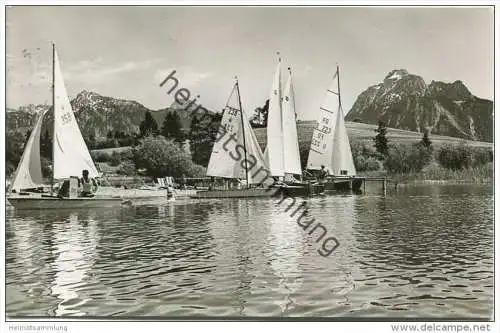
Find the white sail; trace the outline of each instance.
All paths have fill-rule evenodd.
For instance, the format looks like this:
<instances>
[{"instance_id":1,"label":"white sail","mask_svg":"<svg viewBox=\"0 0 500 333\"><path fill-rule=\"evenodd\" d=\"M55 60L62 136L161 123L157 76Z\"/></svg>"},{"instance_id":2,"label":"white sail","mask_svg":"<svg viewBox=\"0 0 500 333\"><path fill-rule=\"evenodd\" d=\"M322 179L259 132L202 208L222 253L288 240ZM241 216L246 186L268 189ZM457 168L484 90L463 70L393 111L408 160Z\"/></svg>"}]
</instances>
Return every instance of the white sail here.
<instances>
[{"instance_id":1,"label":"white sail","mask_svg":"<svg viewBox=\"0 0 500 333\"><path fill-rule=\"evenodd\" d=\"M242 109L239 100L240 100L238 87L236 83L226 105L220 125L220 126L226 130L220 129L216 142L215 141L207 170L208 176L238 179L246 179L245 156L249 162L248 169L249 167L247 184L260 183L262 176L252 177L261 166L266 169L263 155L246 115Z\"/></svg>"},{"instance_id":2,"label":"white sail","mask_svg":"<svg viewBox=\"0 0 500 333\"><path fill-rule=\"evenodd\" d=\"M267 178L268 166L257 139L255 133L252 128L244 111L243 111L247 152L247 159L249 162L248 169L248 184L255 184L270 185L274 181ZM260 171L258 170L264 170L264 172Z\"/></svg>"},{"instance_id":3,"label":"white sail","mask_svg":"<svg viewBox=\"0 0 500 333\"><path fill-rule=\"evenodd\" d=\"M239 178L240 172L238 165L233 157L229 153L234 151L237 143L233 140L228 140L233 136L237 137L239 135L241 124L241 120L238 91L236 84L232 91L229 99L224 109L220 125L221 129L219 130L218 135L213 147L207 170L207 176L230 178ZM233 156L236 156L234 152Z\"/></svg>"},{"instance_id":4,"label":"white sail","mask_svg":"<svg viewBox=\"0 0 500 333\"><path fill-rule=\"evenodd\" d=\"M291 71L289 71L289 76L283 93L282 110L283 146L284 168L284 173L295 174L302 174L298 141L296 121L296 116L294 95Z\"/></svg>"},{"instance_id":5,"label":"white sail","mask_svg":"<svg viewBox=\"0 0 500 333\"><path fill-rule=\"evenodd\" d=\"M355 175L355 170L347 132L344 121L344 116L340 105L340 101L338 85L338 70L337 68L330 87L327 91L325 100L320 109L320 114L317 122L317 126L313 132L307 165L308 169L319 170L323 164L331 175L339 176L340 175Z\"/></svg>"},{"instance_id":6,"label":"white sail","mask_svg":"<svg viewBox=\"0 0 500 333\"><path fill-rule=\"evenodd\" d=\"M337 176L356 176L356 171L351 150L348 136L344 120L344 115L340 107L337 117L334 134L333 143L333 150L331 162L331 174Z\"/></svg>"},{"instance_id":7,"label":"white sail","mask_svg":"<svg viewBox=\"0 0 500 333\"><path fill-rule=\"evenodd\" d=\"M267 164L269 167L269 171L272 176L284 176L283 142L283 137L281 101L281 58L277 65L271 89L269 103L267 129L267 144L265 156Z\"/></svg>"},{"instance_id":8,"label":"white sail","mask_svg":"<svg viewBox=\"0 0 500 333\"><path fill-rule=\"evenodd\" d=\"M43 181L40 156L40 143L41 129L44 116L47 110L41 112L24 149L24 151L17 168L12 184L11 189L18 191L22 189L35 188L43 185Z\"/></svg>"},{"instance_id":9,"label":"white sail","mask_svg":"<svg viewBox=\"0 0 500 333\"><path fill-rule=\"evenodd\" d=\"M53 148L53 165L54 179L63 179L72 176L81 176L83 169L89 170L89 177L97 177L99 174L92 159L82 136L71 106L66 90L59 63L59 59L56 51L54 49L54 125Z\"/></svg>"},{"instance_id":10,"label":"white sail","mask_svg":"<svg viewBox=\"0 0 500 333\"><path fill-rule=\"evenodd\" d=\"M340 107L337 85L337 78L338 72L336 72L331 85L326 94L325 100L320 108L320 112L317 121L317 126L313 132L307 165L307 169L319 170L323 164L329 171L331 174L331 164L333 149L333 136L335 128L335 122Z\"/></svg>"}]
</instances>

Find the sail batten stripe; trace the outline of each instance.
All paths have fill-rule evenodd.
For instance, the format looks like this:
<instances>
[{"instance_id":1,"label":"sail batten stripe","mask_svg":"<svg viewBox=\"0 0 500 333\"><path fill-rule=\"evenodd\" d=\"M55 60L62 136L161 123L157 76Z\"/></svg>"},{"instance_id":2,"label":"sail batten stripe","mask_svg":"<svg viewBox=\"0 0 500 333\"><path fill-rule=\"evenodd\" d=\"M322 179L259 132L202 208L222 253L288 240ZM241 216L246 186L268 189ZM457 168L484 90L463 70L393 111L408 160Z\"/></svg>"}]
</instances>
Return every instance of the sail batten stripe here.
<instances>
[{"instance_id":1,"label":"sail batten stripe","mask_svg":"<svg viewBox=\"0 0 500 333\"><path fill-rule=\"evenodd\" d=\"M326 109L322 107L320 107L321 110L326 111L333 114L334 112L330 110Z\"/></svg>"},{"instance_id":2,"label":"sail batten stripe","mask_svg":"<svg viewBox=\"0 0 500 333\"><path fill-rule=\"evenodd\" d=\"M312 148L310 148L310 150L315 152L321 155L323 154L323 153L316 150Z\"/></svg>"},{"instance_id":3,"label":"sail batten stripe","mask_svg":"<svg viewBox=\"0 0 500 333\"><path fill-rule=\"evenodd\" d=\"M339 94L338 92L331 91L333 90L328 89L327 91L336 95L340 95Z\"/></svg>"}]
</instances>

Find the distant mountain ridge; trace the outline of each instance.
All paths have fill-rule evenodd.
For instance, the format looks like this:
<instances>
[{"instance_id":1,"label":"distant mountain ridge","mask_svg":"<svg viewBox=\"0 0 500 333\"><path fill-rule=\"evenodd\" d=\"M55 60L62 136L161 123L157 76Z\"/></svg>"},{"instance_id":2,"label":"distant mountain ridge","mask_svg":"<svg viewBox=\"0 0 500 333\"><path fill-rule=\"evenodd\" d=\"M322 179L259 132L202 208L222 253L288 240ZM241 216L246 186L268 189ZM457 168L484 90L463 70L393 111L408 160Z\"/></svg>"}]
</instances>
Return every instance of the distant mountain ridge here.
<instances>
[{"instance_id":1,"label":"distant mountain ridge","mask_svg":"<svg viewBox=\"0 0 500 333\"><path fill-rule=\"evenodd\" d=\"M479 98L471 94L463 82L458 80L452 83L432 81L428 86L422 77L409 73L403 69L398 69L390 72L381 83L370 87L360 94L347 115L345 120L373 124L377 124L380 119L390 127L419 132L429 129L431 133L473 140L493 142L493 101Z\"/></svg>"},{"instance_id":2,"label":"distant mountain ridge","mask_svg":"<svg viewBox=\"0 0 500 333\"><path fill-rule=\"evenodd\" d=\"M158 124L160 129L167 113L177 111L180 117L183 128L187 129L190 127L192 112L199 106L193 103L187 111L180 105L174 102L170 107L158 110L152 110L135 101L129 100L119 99L103 96L94 92L86 91L81 91L71 102L71 104L83 135L85 137L92 136L97 139L104 139L109 131L120 131L126 134L139 133L139 129L140 123L144 120L146 112L150 112ZM29 130L33 127L39 111L52 109L50 105L30 105L16 109L8 109L6 115L6 126L7 130L18 130L25 131ZM45 117L42 129L43 134L46 130L52 132L51 124L53 116L49 110L49 114Z\"/></svg>"},{"instance_id":3,"label":"distant mountain ridge","mask_svg":"<svg viewBox=\"0 0 500 333\"><path fill-rule=\"evenodd\" d=\"M461 80L450 83L432 81L428 86L421 77L410 73L403 69L390 71L381 83L370 87L359 95L352 108L346 116L347 121L360 122L368 124L377 124L380 119L389 127L412 131L421 132L428 128L434 134L480 141L493 142L493 102L473 96ZM175 102L166 108L154 111L135 101L108 97L89 91L81 91L71 102L74 111L83 135L87 138L91 135L97 140L106 138L108 131L119 131L127 134L138 133L140 124L144 119L146 112L150 112L160 128L168 112L178 111L184 129L189 129L193 111L198 107L195 103L187 110ZM36 115L42 110L50 109L49 105L30 105L17 109L6 109L6 130L29 131L36 121ZM51 123L53 115L49 114L44 121L43 133L47 130L52 131Z\"/></svg>"},{"instance_id":4,"label":"distant mountain ridge","mask_svg":"<svg viewBox=\"0 0 500 333\"><path fill-rule=\"evenodd\" d=\"M38 113L49 108L47 105L37 105L31 104L26 106L22 106L18 109L6 108L6 129L16 129L27 130L32 128L37 117Z\"/></svg>"}]
</instances>

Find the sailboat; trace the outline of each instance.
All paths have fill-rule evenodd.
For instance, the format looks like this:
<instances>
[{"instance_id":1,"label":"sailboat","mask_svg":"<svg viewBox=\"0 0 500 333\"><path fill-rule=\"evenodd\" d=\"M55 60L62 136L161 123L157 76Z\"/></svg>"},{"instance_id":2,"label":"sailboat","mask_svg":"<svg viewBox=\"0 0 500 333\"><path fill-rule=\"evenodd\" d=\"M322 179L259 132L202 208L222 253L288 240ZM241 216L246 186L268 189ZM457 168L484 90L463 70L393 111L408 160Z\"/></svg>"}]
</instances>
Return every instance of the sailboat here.
<instances>
[{"instance_id":1,"label":"sailboat","mask_svg":"<svg viewBox=\"0 0 500 333\"><path fill-rule=\"evenodd\" d=\"M309 182L302 182L302 172L296 122L295 98L294 93L291 68L288 66L288 78L283 91L281 85L281 58L278 58L278 64L273 79L270 95L267 129L267 146L265 152L265 157L270 169L271 175L283 179L282 185L283 191L287 196L308 195L323 192L323 186L318 184L312 184ZM295 178L297 175L300 179L300 181Z\"/></svg>"},{"instance_id":2,"label":"sailboat","mask_svg":"<svg viewBox=\"0 0 500 333\"><path fill-rule=\"evenodd\" d=\"M252 197L267 197L275 195L279 192L279 187L271 187L273 180L269 177L268 168L254 132L242 107L238 80L237 78L223 112L222 118L219 128L218 136L214 144L207 169L207 176L224 179L224 188L214 188L203 191L199 191L191 198L229 198Z\"/></svg>"},{"instance_id":3,"label":"sailboat","mask_svg":"<svg viewBox=\"0 0 500 333\"><path fill-rule=\"evenodd\" d=\"M267 145L265 151L265 160L269 168L270 175L274 177L284 177L284 157L283 153L284 149L283 132L282 100L281 59L278 52L278 62L273 79L270 93L267 123Z\"/></svg>"},{"instance_id":4,"label":"sailboat","mask_svg":"<svg viewBox=\"0 0 500 333\"><path fill-rule=\"evenodd\" d=\"M12 183L11 190L16 193L11 193L7 199L14 207L22 209L68 208L83 207L96 207L120 205L122 200L116 197L74 197L73 192L68 199L52 195L52 186L55 180L65 180L69 178L78 177L85 169L89 171L89 177L98 177L99 175L82 136L72 109L66 90L60 67L55 45L53 43L53 58L52 107L54 115L53 126L53 162L51 188L51 195L36 195L24 192L22 190L44 186L42 175L40 157L40 136L43 119L47 111L40 114L26 145Z\"/></svg>"},{"instance_id":5,"label":"sailboat","mask_svg":"<svg viewBox=\"0 0 500 333\"><path fill-rule=\"evenodd\" d=\"M324 184L326 190L359 190L362 184L362 179L356 177L356 171L351 150L348 136L344 120L344 114L342 109L340 93L340 87L339 68L338 65L331 84L326 94L325 100L321 107L316 127L313 132L307 165L307 169L317 173L323 165L330 175Z\"/></svg>"},{"instance_id":6,"label":"sailboat","mask_svg":"<svg viewBox=\"0 0 500 333\"><path fill-rule=\"evenodd\" d=\"M295 100L292 79L291 67L288 68L289 74L287 83L283 92L282 106L281 110L282 114L283 142L283 169L285 176L285 181L289 180L294 181L293 175L297 175L302 176L302 172L298 140L297 132L296 119Z\"/></svg>"}]
</instances>

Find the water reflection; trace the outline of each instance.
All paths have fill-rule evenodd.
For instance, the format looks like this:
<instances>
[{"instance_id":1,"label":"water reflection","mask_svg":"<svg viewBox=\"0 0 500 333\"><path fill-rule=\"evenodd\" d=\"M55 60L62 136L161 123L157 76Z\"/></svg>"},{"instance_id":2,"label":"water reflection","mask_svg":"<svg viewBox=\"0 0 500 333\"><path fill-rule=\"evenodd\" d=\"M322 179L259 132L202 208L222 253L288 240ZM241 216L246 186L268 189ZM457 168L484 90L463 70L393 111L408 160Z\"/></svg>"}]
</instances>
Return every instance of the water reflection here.
<instances>
[{"instance_id":1,"label":"water reflection","mask_svg":"<svg viewBox=\"0 0 500 333\"><path fill-rule=\"evenodd\" d=\"M402 187L393 195L353 195L316 197L308 200L308 214L325 227L328 236L336 237L341 244L328 256L319 255L322 244L317 231L310 235L311 226L305 230L273 199L182 201L160 204L139 204L112 210L72 211L18 211L8 208L6 223L6 301L8 316L199 316L314 316L447 317L490 318L493 303L493 200L491 187L455 186L428 186L424 187Z\"/></svg>"},{"instance_id":2,"label":"water reflection","mask_svg":"<svg viewBox=\"0 0 500 333\"><path fill-rule=\"evenodd\" d=\"M81 222L77 213L72 213L63 221L64 225L58 230L53 232L53 237L55 261L53 265L56 273L51 290L53 295L61 300L55 310L55 315L86 315L80 308L89 300L79 295L78 289L84 285L84 280L88 275L96 258L96 250L99 239L99 234L97 224L90 214L85 217L80 216Z\"/></svg>"},{"instance_id":3,"label":"water reflection","mask_svg":"<svg viewBox=\"0 0 500 333\"><path fill-rule=\"evenodd\" d=\"M223 288L229 288L231 290L227 296L214 300L213 305L218 306L224 304L231 306L240 314L245 314L246 296L248 295L252 278L248 274L248 266L251 265L248 249L246 247L249 241L248 207L246 206L244 201L234 200L221 201L214 202L209 210L209 225L211 238L213 239L213 261L215 268L211 281L227 281L227 285ZM220 295L225 295L223 289L217 288L214 292ZM233 284L228 282L233 280Z\"/></svg>"},{"instance_id":4,"label":"water reflection","mask_svg":"<svg viewBox=\"0 0 500 333\"><path fill-rule=\"evenodd\" d=\"M332 236L336 238L340 244L328 257L321 256L318 251L322 248L324 242L313 243L310 256L314 258L307 266L305 270L309 271L313 270L316 274L308 275L306 281L309 285L307 290L314 290L313 294L307 297L305 305L309 307L313 306L318 307L318 315L333 315L331 308L335 308L340 312L349 313L354 304L351 298L352 291L356 288L355 278L358 274L358 267L354 263L353 252L357 245L352 233L353 228L357 221L357 203L363 197L356 195L346 195L342 196L329 196L315 199L311 201L310 214L327 229L327 234L324 238ZM310 235L310 242L315 242L317 238Z\"/></svg>"},{"instance_id":5,"label":"water reflection","mask_svg":"<svg viewBox=\"0 0 500 333\"><path fill-rule=\"evenodd\" d=\"M271 254L270 263L276 277L278 285L275 291L278 295L275 299L275 303L281 308L281 313L289 312L294 306L294 301L292 295L299 290L303 283L303 275L299 266L299 261L302 257L305 245L305 233L297 223L297 218L302 212L301 210L294 218L289 215L297 208L294 207L292 211L287 213L279 206L276 213L268 217L269 231L267 237Z\"/></svg>"},{"instance_id":6,"label":"water reflection","mask_svg":"<svg viewBox=\"0 0 500 333\"><path fill-rule=\"evenodd\" d=\"M49 302L56 305L51 307L42 307L43 312L34 312L40 315L83 315L87 313L80 310L87 298L80 294L79 288L89 282L84 280L89 274L97 255L96 249L99 242L99 234L95 215L104 216L114 211L71 211L67 210L51 211L26 211L12 211L15 220L15 224L8 218L6 225L9 234L7 246L9 250L7 256L11 264L16 270L11 283L21 278L21 288L15 285L9 289L12 298L16 298L18 292L23 292L25 288L29 288L27 292L33 299L32 304L24 304L20 312L28 311L32 312L33 308L37 309L37 303L41 301ZM27 271L28 275L23 277Z\"/></svg>"},{"instance_id":7,"label":"water reflection","mask_svg":"<svg viewBox=\"0 0 500 333\"><path fill-rule=\"evenodd\" d=\"M478 307L487 308L484 303L479 305L478 293L488 290L491 281L492 215L487 213L488 207L492 203L489 199L485 200L484 193L474 188L468 189L465 199L455 193L452 188L444 186L430 189L420 188L406 188L399 192L399 196L368 198L360 206L361 216L355 226L354 234L359 245L355 253L363 273L359 280L364 288L375 286L382 286L372 301L372 305L396 312L406 312L410 315L424 314L430 316L436 316L446 307L451 307L447 310L453 317L453 308L448 300L466 300L470 301L467 311L476 312Z\"/></svg>"},{"instance_id":8,"label":"water reflection","mask_svg":"<svg viewBox=\"0 0 500 333\"><path fill-rule=\"evenodd\" d=\"M30 305L21 301L25 297L36 306L40 307L35 313L39 315L47 315L47 309L43 304L45 299L50 296L49 288L51 276L54 274L51 268L50 263L54 260L49 250L52 244L45 239L44 235L51 230L50 226L34 223L25 223L30 220L29 217L18 216L18 223L13 223L6 221L5 229L6 231L6 265L19 272L22 272L22 275L17 276L23 283L19 286L16 279L6 279L6 296L12 304L15 309L21 313L30 313Z\"/></svg>"},{"instance_id":9,"label":"water reflection","mask_svg":"<svg viewBox=\"0 0 500 333\"><path fill-rule=\"evenodd\" d=\"M255 209L252 205L252 202L244 200L238 200L238 209L235 220L240 222L238 223L234 241L236 245L235 251L237 263L236 262L238 283L235 291L238 301L237 313L241 316L245 315L246 305L251 295L252 283L255 277L255 272L252 273L253 264L252 259L254 256L247 244L248 244L251 239L251 234L252 230L250 227L255 217L252 213Z\"/></svg>"}]
</instances>

